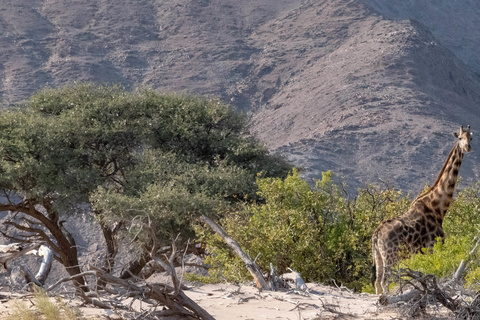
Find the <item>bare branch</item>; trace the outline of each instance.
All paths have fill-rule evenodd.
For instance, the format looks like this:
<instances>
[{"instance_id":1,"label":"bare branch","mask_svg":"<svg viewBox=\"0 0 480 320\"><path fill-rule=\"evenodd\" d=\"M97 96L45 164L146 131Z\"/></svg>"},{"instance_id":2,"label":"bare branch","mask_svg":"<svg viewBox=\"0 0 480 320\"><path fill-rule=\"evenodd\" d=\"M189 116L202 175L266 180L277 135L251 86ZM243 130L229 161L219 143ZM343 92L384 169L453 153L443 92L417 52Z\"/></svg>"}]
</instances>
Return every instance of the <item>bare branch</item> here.
<instances>
[{"instance_id":1,"label":"bare branch","mask_svg":"<svg viewBox=\"0 0 480 320\"><path fill-rule=\"evenodd\" d=\"M45 289L47 292L52 290L59 286L61 284L65 282L71 281L77 278L83 277L85 276L92 275L96 276L97 275L96 271L86 271L69 277L63 278L59 280L54 284Z\"/></svg>"},{"instance_id":2,"label":"bare branch","mask_svg":"<svg viewBox=\"0 0 480 320\"><path fill-rule=\"evenodd\" d=\"M92 268L97 274L99 278L111 284L119 285L127 289L129 292L134 293L144 299L151 299L161 303L177 315L181 315L185 317L192 317L205 320L215 320L211 315L189 298L180 290L175 294L175 289L165 284L150 284L138 285L134 284L130 281L124 280L114 276L98 268L92 267Z\"/></svg>"},{"instance_id":3,"label":"bare branch","mask_svg":"<svg viewBox=\"0 0 480 320\"><path fill-rule=\"evenodd\" d=\"M239 244L233 239L216 223L211 219L203 215L198 219L205 223L221 237L226 243L229 247L233 249L238 256L242 259L255 281L258 289L268 289L268 285L258 267L248 256L241 248Z\"/></svg>"},{"instance_id":4,"label":"bare branch","mask_svg":"<svg viewBox=\"0 0 480 320\"><path fill-rule=\"evenodd\" d=\"M34 250L38 249L43 243L40 242L36 243L32 243L26 246L22 246L17 243L18 244L14 244L8 245L12 247L16 247L17 249L16 251L10 252L4 254L0 254L0 263L5 265L8 261L19 257L26 254L31 251Z\"/></svg>"},{"instance_id":5,"label":"bare branch","mask_svg":"<svg viewBox=\"0 0 480 320\"><path fill-rule=\"evenodd\" d=\"M465 307L457 300L452 298L446 293L445 288L440 288L434 275L430 274L424 274L421 272L408 269L399 269L399 276L416 288L405 294L397 296L386 296L382 295L380 298L380 304L389 304L396 303L401 301L408 302L408 311L411 316L414 316L419 310L425 308L427 297L431 297L431 299L442 304L443 306L456 313L462 311Z\"/></svg>"},{"instance_id":6,"label":"bare branch","mask_svg":"<svg viewBox=\"0 0 480 320\"><path fill-rule=\"evenodd\" d=\"M0 253L14 253L22 251L23 247L18 243L11 243L13 244L4 245L0 245Z\"/></svg>"},{"instance_id":7,"label":"bare branch","mask_svg":"<svg viewBox=\"0 0 480 320\"><path fill-rule=\"evenodd\" d=\"M476 235L477 240L474 247L473 248L468 254L466 258L467 259L462 260L452 280L452 281L456 282L460 281L468 263L472 260L480 244L480 231L479 229L477 236Z\"/></svg>"},{"instance_id":8,"label":"bare branch","mask_svg":"<svg viewBox=\"0 0 480 320\"><path fill-rule=\"evenodd\" d=\"M42 229L38 228L26 227L16 223L12 221L8 221L4 223L7 225L11 225L19 230L26 232L34 233L43 241L47 242L50 247L55 251L60 252L59 248L50 238ZM35 236L36 235L19 235L27 238Z\"/></svg>"}]
</instances>

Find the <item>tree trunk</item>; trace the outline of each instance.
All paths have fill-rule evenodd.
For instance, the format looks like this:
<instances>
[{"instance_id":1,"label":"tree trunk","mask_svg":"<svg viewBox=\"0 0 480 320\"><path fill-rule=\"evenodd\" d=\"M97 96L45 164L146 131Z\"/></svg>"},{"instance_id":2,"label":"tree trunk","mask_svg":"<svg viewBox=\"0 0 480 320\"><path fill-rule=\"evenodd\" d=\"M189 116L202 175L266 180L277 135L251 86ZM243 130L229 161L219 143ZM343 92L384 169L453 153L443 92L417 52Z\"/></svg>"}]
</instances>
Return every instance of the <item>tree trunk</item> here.
<instances>
[{"instance_id":1,"label":"tree trunk","mask_svg":"<svg viewBox=\"0 0 480 320\"><path fill-rule=\"evenodd\" d=\"M64 227L61 221L58 226L53 224L52 231L49 227L50 232L54 231L55 232L54 236L59 244L60 249L63 254L62 261L61 261L69 275L73 276L82 273L78 260L78 255L76 243L73 237L69 231ZM83 292L89 292L85 278L79 277L73 282L75 287Z\"/></svg>"},{"instance_id":2,"label":"tree trunk","mask_svg":"<svg viewBox=\"0 0 480 320\"><path fill-rule=\"evenodd\" d=\"M105 259L104 266L104 270L110 273L113 269L116 256L118 252L118 245L115 239L115 233L117 232L119 224L111 229L101 218L101 212L94 210L94 214L98 217L100 221L99 224L102 230L106 244L107 252Z\"/></svg>"},{"instance_id":3,"label":"tree trunk","mask_svg":"<svg viewBox=\"0 0 480 320\"><path fill-rule=\"evenodd\" d=\"M54 213L47 213L48 217L35 208L35 201L27 200L17 204L6 204L0 205L0 211L6 211L21 212L39 221L51 234L55 241L52 240L43 230L28 228L22 228L21 230L36 234L42 237L43 239L58 256L58 260L63 264L68 274L72 276L81 273L80 266L79 266L76 243L73 237L67 229L63 225L63 221L58 221L58 216ZM88 292L89 290L83 277L79 277L73 282L76 288L84 292ZM16 226L17 229L22 226Z\"/></svg>"},{"instance_id":4,"label":"tree trunk","mask_svg":"<svg viewBox=\"0 0 480 320\"><path fill-rule=\"evenodd\" d=\"M94 210L94 214L99 218L99 224L103 233L106 245L107 252L106 253L103 270L109 273L113 271L114 264L115 262L115 258L118 252L118 244L115 238L115 234L118 229L116 227L110 228L101 218L101 214L98 210ZM98 281L98 285L101 287L105 287L106 283L102 281Z\"/></svg>"},{"instance_id":5,"label":"tree trunk","mask_svg":"<svg viewBox=\"0 0 480 320\"><path fill-rule=\"evenodd\" d=\"M202 214L199 219L206 224L221 237L234 252L239 256L246 265L247 270L251 273L256 283L258 289L269 289L268 285L258 267L248 256L242 249L238 243L233 239L216 223L211 219Z\"/></svg>"}]
</instances>

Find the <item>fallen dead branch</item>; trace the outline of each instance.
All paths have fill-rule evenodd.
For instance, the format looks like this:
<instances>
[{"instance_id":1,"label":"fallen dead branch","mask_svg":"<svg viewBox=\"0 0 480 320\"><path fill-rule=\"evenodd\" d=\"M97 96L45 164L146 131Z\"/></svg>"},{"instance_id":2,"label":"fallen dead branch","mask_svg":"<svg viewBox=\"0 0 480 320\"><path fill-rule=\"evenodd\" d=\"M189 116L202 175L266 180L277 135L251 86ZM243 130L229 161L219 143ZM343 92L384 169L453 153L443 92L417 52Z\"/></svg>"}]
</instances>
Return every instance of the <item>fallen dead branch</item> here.
<instances>
[{"instance_id":1,"label":"fallen dead branch","mask_svg":"<svg viewBox=\"0 0 480 320\"><path fill-rule=\"evenodd\" d=\"M24 244L18 243L14 243L7 245L0 245L0 263L4 265L5 269L7 269L6 265L9 260L15 259L26 254L31 251L39 248L43 244L41 241L36 243Z\"/></svg>"},{"instance_id":2,"label":"fallen dead branch","mask_svg":"<svg viewBox=\"0 0 480 320\"><path fill-rule=\"evenodd\" d=\"M321 308L317 305L312 303L301 302L303 303L298 303L295 307L289 310L290 311L292 311L296 309L301 310L305 310L311 308L317 309Z\"/></svg>"},{"instance_id":3,"label":"fallen dead branch","mask_svg":"<svg viewBox=\"0 0 480 320\"><path fill-rule=\"evenodd\" d=\"M297 305L299 304L299 301L297 300L287 299L287 298L275 295L271 295L270 293L270 296L274 299L281 301L283 301L291 303Z\"/></svg>"},{"instance_id":4,"label":"fallen dead branch","mask_svg":"<svg viewBox=\"0 0 480 320\"><path fill-rule=\"evenodd\" d=\"M147 283L146 280L133 275L130 279L123 279L113 275L103 268L90 266L88 271L81 272L59 280L45 289L46 292L51 292L64 283L70 281L74 282L89 277L89 290L76 290L75 294L83 300L85 304L90 304L103 309L121 310L135 314L133 318L156 319L165 315L173 315L191 319L214 320L212 316L182 292L184 287L176 273L173 262L177 254L174 240L170 257L162 257L158 255L157 246L158 242L153 229L150 224L140 224L152 238L154 244L151 252L152 260L157 269L165 270L170 274L173 285L162 283ZM8 254L8 259L19 256L28 252L43 256L44 262L39 271L35 277L27 268L19 268L22 276L27 279L27 283L32 283L43 287L43 283L36 277L45 278L48 273L53 255L48 248L41 247L41 244L23 246L12 245L4 249ZM140 311L131 307L135 301L141 301ZM158 310L159 306L167 310Z\"/></svg>"},{"instance_id":5,"label":"fallen dead branch","mask_svg":"<svg viewBox=\"0 0 480 320\"><path fill-rule=\"evenodd\" d=\"M178 315L182 316L208 320L214 320L214 318L192 300L185 295L183 291L165 284L150 284L146 283L140 284L135 284L130 281L121 279L110 274L98 268L91 268L96 272L98 277L107 283L127 290L130 296L134 296L138 298L143 298L158 302L168 308L172 312Z\"/></svg>"},{"instance_id":6,"label":"fallen dead branch","mask_svg":"<svg viewBox=\"0 0 480 320\"><path fill-rule=\"evenodd\" d=\"M82 277L90 275L91 276L95 276L97 272L93 271L87 271L79 274L64 278L61 279L52 285L46 288L45 287L45 291L51 291L53 290L61 284L65 282L71 281L77 278L78 277Z\"/></svg>"},{"instance_id":7,"label":"fallen dead branch","mask_svg":"<svg viewBox=\"0 0 480 320\"><path fill-rule=\"evenodd\" d=\"M470 302L467 301L471 299L460 299L458 296L459 290L454 288L448 281L443 284L439 284L435 275L427 274L409 269L399 269L398 274L402 283L402 287L410 287L411 290L401 295L389 296L381 296L379 302L384 305L390 305L402 302L404 312L408 318L416 317L420 314L425 312L427 305L431 304L435 305L439 303L451 311L452 311L456 319L480 319L480 293L477 292L475 298Z\"/></svg>"},{"instance_id":8,"label":"fallen dead branch","mask_svg":"<svg viewBox=\"0 0 480 320\"><path fill-rule=\"evenodd\" d=\"M22 251L23 247L20 243L11 243L13 244L4 245L0 245L0 253L13 253Z\"/></svg>"},{"instance_id":9,"label":"fallen dead branch","mask_svg":"<svg viewBox=\"0 0 480 320\"><path fill-rule=\"evenodd\" d=\"M97 283L102 281L108 288L108 293L102 290L89 292L88 294L79 294L85 303L106 309L116 309L133 311L130 307L134 300L139 300L155 309L155 306L160 305L169 309L167 310L140 311L145 319L148 316L157 316L174 315L193 319L214 320L214 318L192 300L186 296L184 292L177 286L171 286L161 283L147 283L141 279L137 278L137 282L132 281L131 279L127 280L114 276L102 269L91 266L90 270L77 275L61 279L46 289L47 292L53 290L62 283L73 280L78 277L94 276ZM129 306L124 303L127 298L134 299Z\"/></svg>"},{"instance_id":10,"label":"fallen dead branch","mask_svg":"<svg viewBox=\"0 0 480 320\"><path fill-rule=\"evenodd\" d=\"M45 283L51 270L52 264L53 262L54 254L51 248L46 245L42 245L37 249L39 250L33 250L27 253L27 254L31 254L36 255L42 257L42 261L40 265L40 267L36 275L35 276L35 280L38 281L42 287Z\"/></svg>"},{"instance_id":11,"label":"fallen dead branch","mask_svg":"<svg viewBox=\"0 0 480 320\"><path fill-rule=\"evenodd\" d=\"M271 290L276 291L278 291L280 283L280 279L277 274L276 270L273 265L274 264L270 263L270 268L269 281Z\"/></svg>"},{"instance_id":12,"label":"fallen dead branch","mask_svg":"<svg viewBox=\"0 0 480 320\"><path fill-rule=\"evenodd\" d=\"M248 300L257 299L257 297L255 296L251 296L249 297L239 298L239 301L238 299L237 304L241 304L250 301Z\"/></svg>"},{"instance_id":13,"label":"fallen dead branch","mask_svg":"<svg viewBox=\"0 0 480 320\"><path fill-rule=\"evenodd\" d=\"M150 253L151 260L155 263L151 266L155 269L165 271L170 275L173 286L163 283L147 283L145 280L133 275L131 279L123 279L116 277L102 269L94 267L90 267L96 274L97 280L109 287L110 296L113 292L114 299L109 299L107 302L111 304L115 303L125 296L155 305L159 304L169 309L167 310L158 311L156 310L149 312L149 315L159 317L173 314L182 317L206 320L215 320L212 316L187 296L183 291L183 286L175 270L174 262L177 252L175 244L177 238L173 242L170 257L165 257L159 256L158 243L155 233L149 220L149 223L136 222L141 228L147 231L151 238L153 244Z\"/></svg>"},{"instance_id":14,"label":"fallen dead branch","mask_svg":"<svg viewBox=\"0 0 480 320\"><path fill-rule=\"evenodd\" d=\"M33 284L39 286L43 286L50 272L53 261L54 254L50 247L41 242L24 244L18 243L14 243L6 245L0 245L0 261L7 270L7 262L25 255L37 255L43 258L36 276L25 266L20 266L20 271L27 284Z\"/></svg>"},{"instance_id":15,"label":"fallen dead branch","mask_svg":"<svg viewBox=\"0 0 480 320\"><path fill-rule=\"evenodd\" d=\"M338 305L324 303L324 301L323 300L319 298L320 303L321 301L322 307L327 312L335 314L339 316L343 319L346 319L353 318L355 317L351 315L340 311L339 308L341 307L337 304Z\"/></svg>"}]
</instances>

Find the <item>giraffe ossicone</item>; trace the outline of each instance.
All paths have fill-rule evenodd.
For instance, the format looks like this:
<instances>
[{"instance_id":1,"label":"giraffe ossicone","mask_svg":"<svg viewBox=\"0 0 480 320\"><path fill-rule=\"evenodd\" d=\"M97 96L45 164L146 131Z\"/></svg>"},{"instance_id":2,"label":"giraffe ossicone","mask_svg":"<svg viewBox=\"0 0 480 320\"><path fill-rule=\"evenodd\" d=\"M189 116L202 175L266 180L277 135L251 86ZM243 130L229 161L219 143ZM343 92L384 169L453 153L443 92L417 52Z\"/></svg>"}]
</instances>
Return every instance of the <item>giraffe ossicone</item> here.
<instances>
[{"instance_id":1,"label":"giraffe ossicone","mask_svg":"<svg viewBox=\"0 0 480 320\"><path fill-rule=\"evenodd\" d=\"M414 199L408 211L399 217L382 221L373 234L372 239L373 269L372 280L377 294L388 293L388 279L392 267L398 263L402 249L407 253L417 253L423 248L431 248L439 236L443 240L445 236L442 227L443 219L452 200L459 171L465 152L471 152L471 134L469 125L465 131L462 125L459 131L454 133L457 140L434 183L429 189Z\"/></svg>"}]
</instances>

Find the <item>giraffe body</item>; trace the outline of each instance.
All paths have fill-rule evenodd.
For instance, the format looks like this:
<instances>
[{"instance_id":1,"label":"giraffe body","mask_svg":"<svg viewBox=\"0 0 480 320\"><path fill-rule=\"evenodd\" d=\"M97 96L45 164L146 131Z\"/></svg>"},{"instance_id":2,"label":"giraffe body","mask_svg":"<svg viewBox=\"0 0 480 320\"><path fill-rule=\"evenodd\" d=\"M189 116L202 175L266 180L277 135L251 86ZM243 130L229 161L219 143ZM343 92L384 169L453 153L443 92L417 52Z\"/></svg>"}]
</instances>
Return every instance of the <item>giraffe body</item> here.
<instances>
[{"instance_id":1,"label":"giraffe body","mask_svg":"<svg viewBox=\"0 0 480 320\"><path fill-rule=\"evenodd\" d=\"M431 248L438 237L444 240L444 234L442 226L443 220L453 197L455 187L460 167L465 153L470 151L471 132L469 126L465 132L462 126L460 132L453 134L459 139L451 151L433 186L414 200L406 213L399 217L381 222L373 234L372 239L372 251L374 262L372 281L374 283L377 294L388 293L388 279L391 267L397 264L400 258L411 253L417 253L423 248Z\"/></svg>"}]
</instances>

